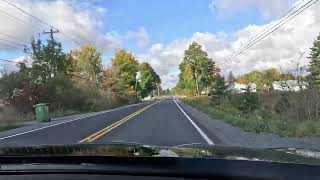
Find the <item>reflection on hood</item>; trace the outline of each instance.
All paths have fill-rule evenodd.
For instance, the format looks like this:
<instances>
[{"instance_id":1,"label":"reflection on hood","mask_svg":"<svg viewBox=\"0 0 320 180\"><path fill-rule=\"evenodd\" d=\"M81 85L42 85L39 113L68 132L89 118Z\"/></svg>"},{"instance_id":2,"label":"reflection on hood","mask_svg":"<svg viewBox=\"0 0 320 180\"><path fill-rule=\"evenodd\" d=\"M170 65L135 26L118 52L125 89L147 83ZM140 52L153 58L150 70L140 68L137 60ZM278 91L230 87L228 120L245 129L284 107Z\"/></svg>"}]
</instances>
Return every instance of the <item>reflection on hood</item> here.
<instances>
[{"instance_id":1,"label":"reflection on hood","mask_svg":"<svg viewBox=\"0 0 320 180\"><path fill-rule=\"evenodd\" d=\"M316 164L320 165L320 152L312 150L300 149L255 149L232 147L213 146L199 147L172 147L150 146L135 144L112 143L110 144L85 144L63 145L41 145L35 146L13 147L0 147L0 158L3 156L106 156L129 157L171 157L175 158L179 157L190 158L198 158L221 159L239 160L260 161L285 162L311 164Z\"/></svg>"}]
</instances>

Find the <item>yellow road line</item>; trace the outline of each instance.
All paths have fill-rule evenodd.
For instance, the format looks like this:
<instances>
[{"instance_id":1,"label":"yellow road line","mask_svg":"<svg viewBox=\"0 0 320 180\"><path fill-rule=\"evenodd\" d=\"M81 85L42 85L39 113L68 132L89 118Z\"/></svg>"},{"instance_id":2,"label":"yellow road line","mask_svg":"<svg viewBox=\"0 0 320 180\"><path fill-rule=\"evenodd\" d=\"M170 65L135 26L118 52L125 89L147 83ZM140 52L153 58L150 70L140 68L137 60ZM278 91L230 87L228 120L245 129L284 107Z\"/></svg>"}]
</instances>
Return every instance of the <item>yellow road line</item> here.
<instances>
[{"instance_id":1,"label":"yellow road line","mask_svg":"<svg viewBox=\"0 0 320 180\"><path fill-rule=\"evenodd\" d=\"M94 141L103 136L114 129L118 127L124 123L128 121L134 117L138 115L144 111L157 103L161 101L162 100L160 100L141 109L135 112L120 120L103 129L100 130L85 138L78 142L83 143L89 143Z\"/></svg>"}]
</instances>

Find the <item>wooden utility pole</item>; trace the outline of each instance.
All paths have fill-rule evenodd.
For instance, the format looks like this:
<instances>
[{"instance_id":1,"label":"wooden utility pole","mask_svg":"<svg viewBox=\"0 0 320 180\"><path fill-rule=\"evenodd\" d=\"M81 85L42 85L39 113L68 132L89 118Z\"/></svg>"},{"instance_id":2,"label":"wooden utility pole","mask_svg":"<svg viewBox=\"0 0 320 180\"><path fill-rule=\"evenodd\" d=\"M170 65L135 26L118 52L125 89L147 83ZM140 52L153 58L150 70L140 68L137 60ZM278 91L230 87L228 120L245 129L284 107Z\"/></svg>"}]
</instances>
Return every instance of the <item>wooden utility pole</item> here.
<instances>
[{"instance_id":1,"label":"wooden utility pole","mask_svg":"<svg viewBox=\"0 0 320 180\"><path fill-rule=\"evenodd\" d=\"M51 39L52 41L54 39L53 34L61 32L58 30L53 30L51 27L50 31L43 31L42 34L51 34L49 35Z\"/></svg>"}]
</instances>

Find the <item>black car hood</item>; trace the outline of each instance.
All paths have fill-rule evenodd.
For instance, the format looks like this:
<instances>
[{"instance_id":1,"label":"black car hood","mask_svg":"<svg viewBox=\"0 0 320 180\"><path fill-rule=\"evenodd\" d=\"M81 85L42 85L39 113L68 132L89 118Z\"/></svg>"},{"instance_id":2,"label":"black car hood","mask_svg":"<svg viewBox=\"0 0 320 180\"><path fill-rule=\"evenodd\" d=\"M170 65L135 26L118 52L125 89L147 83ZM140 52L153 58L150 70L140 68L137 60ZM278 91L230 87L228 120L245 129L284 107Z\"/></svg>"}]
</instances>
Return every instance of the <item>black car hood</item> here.
<instances>
[{"instance_id":1,"label":"black car hood","mask_svg":"<svg viewBox=\"0 0 320 180\"><path fill-rule=\"evenodd\" d=\"M208 146L186 147L173 147L155 146L135 144L111 143L109 144L84 144L62 145L46 145L28 146L0 147L0 157L17 156L42 156L99 156L106 156L129 157L171 157L194 158L224 159L235 160L262 161L298 163L307 164L315 164L320 165L320 153L319 151L304 149L287 148L269 149L257 149L221 146Z\"/></svg>"}]
</instances>

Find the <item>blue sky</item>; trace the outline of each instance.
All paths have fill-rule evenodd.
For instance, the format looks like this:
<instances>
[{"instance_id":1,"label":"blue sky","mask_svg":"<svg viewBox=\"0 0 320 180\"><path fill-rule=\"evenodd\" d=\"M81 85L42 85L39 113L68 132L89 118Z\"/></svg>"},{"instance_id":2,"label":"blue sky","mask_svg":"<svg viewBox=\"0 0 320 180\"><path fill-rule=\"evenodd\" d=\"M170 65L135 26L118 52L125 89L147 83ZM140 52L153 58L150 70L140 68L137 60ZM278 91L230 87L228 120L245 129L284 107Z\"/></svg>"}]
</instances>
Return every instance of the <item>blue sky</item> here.
<instances>
[{"instance_id":1,"label":"blue sky","mask_svg":"<svg viewBox=\"0 0 320 180\"><path fill-rule=\"evenodd\" d=\"M141 0L137 1L127 0L111 0L105 1L98 0L94 1L75 1L75 3L70 3L70 5L78 11L90 11L94 13L99 8L103 8L106 12L99 16L99 20L102 22L102 26L98 28L101 33L115 32L117 34L124 34L131 30L135 30L142 27L147 31L149 38L148 45L155 43L168 43L176 39L191 37L194 32L206 32L217 33L222 32L226 33L233 32L246 26L249 24L261 24L266 23L268 19L259 15L259 13L253 8L247 11L242 11L229 17L225 17L220 15L209 8L209 4L213 1L209 0L193 1L195 0L165 0L159 1ZM127 39L125 43L121 45L136 54L142 53L146 51L149 46L145 46L142 48L136 46L136 39ZM9 51L3 48L0 52L1 58L8 59L13 59L24 54L22 51ZM105 62L109 61L113 54L112 52L110 53L105 53ZM69 50L68 46L65 46L66 51ZM35 9L31 4L31 10ZM21 6L24 5L22 0Z\"/></svg>"},{"instance_id":2,"label":"blue sky","mask_svg":"<svg viewBox=\"0 0 320 180\"><path fill-rule=\"evenodd\" d=\"M316 18L320 16L319 4L299 16L247 52L234 58L230 63L223 65L222 61L229 56L264 28L272 21L276 19L293 6L299 0L169 0L161 0L155 1L143 0L18 0L12 0L11 2L62 31L69 36L85 44L89 38L104 54L104 64L108 63L117 49L124 48L133 53L140 62L146 62L150 63L163 80L162 86L172 88L177 81L179 72L178 67L183 58L183 52L192 41L197 41L221 67L222 73L226 74L231 71L238 75L254 70L260 70L273 67L283 69L290 69L290 59L294 58L297 51L309 49L312 42L319 32L320 26L320 21ZM39 29L44 30L49 30L28 16L0 1L0 9L26 22L26 24L0 13L0 21L6 26L0 26L0 33L6 33L26 41L40 33ZM20 60L24 54L21 48L9 49L2 46L3 42L0 34L0 58L15 60ZM55 36L61 41L66 52L73 48L79 48L79 45L74 44L60 33ZM0 62L0 68L10 71L16 68L11 64ZM307 64L308 60L304 58L302 63Z\"/></svg>"},{"instance_id":3,"label":"blue sky","mask_svg":"<svg viewBox=\"0 0 320 180\"><path fill-rule=\"evenodd\" d=\"M254 8L250 10L241 12L231 17L220 17L208 7L211 1L207 0L196 1L192 0L174 0L176 1L168 0L161 1L139 0L140 1L124 0L120 1L116 0L111 0L111 1L99 4L109 10L108 11L105 17L105 25L104 30L107 31L125 32L129 29L136 29L139 27L144 27L148 32L151 38L151 43L168 43L176 39L183 38L191 36L195 32L210 32L214 33L223 32L228 33L233 32L246 26L249 24L262 24L269 20L268 19L258 15L260 14Z\"/></svg>"}]
</instances>

